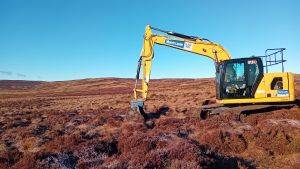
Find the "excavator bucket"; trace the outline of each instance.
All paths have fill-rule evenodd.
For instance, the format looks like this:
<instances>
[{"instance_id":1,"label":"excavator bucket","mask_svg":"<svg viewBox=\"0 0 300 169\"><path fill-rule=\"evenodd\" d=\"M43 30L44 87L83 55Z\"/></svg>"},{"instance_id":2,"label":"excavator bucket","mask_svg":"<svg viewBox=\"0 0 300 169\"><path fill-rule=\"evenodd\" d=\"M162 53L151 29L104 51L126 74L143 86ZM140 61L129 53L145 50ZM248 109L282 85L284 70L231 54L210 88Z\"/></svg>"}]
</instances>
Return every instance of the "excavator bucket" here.
<instances>
[{"instance_id":1,"label":"excavator bucket","mask_svg":"<svg viewBox=\"0 0 300 169\"><path fill-rule=\"evenodd\" d=\"M148 118L148 117L144 110L144 101L139 99L137 100L132 100L131 103L131 110L135 111L136 112L137 112L142 115L145 120L145 122Z\"/></svg>"}]
</instances>

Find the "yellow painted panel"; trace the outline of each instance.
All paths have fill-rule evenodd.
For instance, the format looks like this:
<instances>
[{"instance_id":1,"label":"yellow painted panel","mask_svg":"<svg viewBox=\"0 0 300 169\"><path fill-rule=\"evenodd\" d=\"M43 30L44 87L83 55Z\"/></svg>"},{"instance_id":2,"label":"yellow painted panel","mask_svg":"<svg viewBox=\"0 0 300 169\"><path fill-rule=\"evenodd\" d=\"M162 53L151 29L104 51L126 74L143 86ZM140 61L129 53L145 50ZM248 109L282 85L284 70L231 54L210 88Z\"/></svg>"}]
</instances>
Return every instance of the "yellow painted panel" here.
<instances>
[{"instance_id":1,"label":"yellow painted panel","mask_svg":"<svg viewBox=\"0 0 300 169\"><path fill-rule=\"evenodd\" d=\"M217 102L224 104L230 104L249 103L253 103L284 102L290 102L295 100L294 83L294 78L293 74L288 72L283 72L285 73L279 72L281 73L265 73L263 78L260 83L255 94L254 98L236 99L228 99L220 100ZM281 90L288 91L288 95L282 95L279 90L274 90L271 89L271 85L272 81L275 77L282 77L283 81L283 89Z\"/></svg>"}]
</instances>

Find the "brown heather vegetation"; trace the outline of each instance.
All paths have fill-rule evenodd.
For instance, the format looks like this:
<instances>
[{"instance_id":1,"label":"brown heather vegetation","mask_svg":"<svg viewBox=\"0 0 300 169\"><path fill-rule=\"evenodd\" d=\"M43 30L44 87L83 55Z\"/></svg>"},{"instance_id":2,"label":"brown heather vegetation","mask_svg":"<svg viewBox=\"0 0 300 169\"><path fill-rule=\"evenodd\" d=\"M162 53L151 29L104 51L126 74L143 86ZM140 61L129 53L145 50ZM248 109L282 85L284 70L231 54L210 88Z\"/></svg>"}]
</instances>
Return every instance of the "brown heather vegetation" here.
<instances>
[{"instance_id":1,"label":"brown heather vegetation","mask_svg":"<svg viewBox=\"0 0 300 169\"><path fill-rule=\"evenodd\" d=\"M0 81L0 168L164 168L168 169L179 168L296 168L300 166L300 108L296 107L289 109L274 110L264 113L257 113L244 117L242 121L233 114L215 116L204 121L200 121L198 117L198 109L206 99L214 100L215 92L213 79L165 79L152 81L149 99L146 104L147 111L153 114L154 127L150 128L144 125L142 118L130 111L130 102L134 80L130 79L105 78L101 79L89 79L59 82ZM300 93L300 76L296 76L296 92L299 99Z\"/></svg>"}]
</instances>

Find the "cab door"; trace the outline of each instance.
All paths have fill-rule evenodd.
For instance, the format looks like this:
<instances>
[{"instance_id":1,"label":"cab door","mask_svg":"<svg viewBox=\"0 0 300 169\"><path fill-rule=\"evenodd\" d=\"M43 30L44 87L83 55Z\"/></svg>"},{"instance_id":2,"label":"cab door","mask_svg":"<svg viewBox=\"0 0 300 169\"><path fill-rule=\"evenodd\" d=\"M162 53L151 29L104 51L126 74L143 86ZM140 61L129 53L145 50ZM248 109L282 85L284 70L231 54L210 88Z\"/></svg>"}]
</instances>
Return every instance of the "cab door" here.
<instances>
[{"instance_id":1,"label":"cab door","mask_svg":"<svg viewBox=\"0 0 300 169\"><path fill-rule=\"evenodd\" d=\"M245 72L246 64L244 60L239 60L235 59L230 61L225 64L223 78L222 83L223 81L222 90L222 95L224 99L240 98L244 98L247 97L247 93L246 86L247 88L246 70Z\"/></svg>"}]
</instances>

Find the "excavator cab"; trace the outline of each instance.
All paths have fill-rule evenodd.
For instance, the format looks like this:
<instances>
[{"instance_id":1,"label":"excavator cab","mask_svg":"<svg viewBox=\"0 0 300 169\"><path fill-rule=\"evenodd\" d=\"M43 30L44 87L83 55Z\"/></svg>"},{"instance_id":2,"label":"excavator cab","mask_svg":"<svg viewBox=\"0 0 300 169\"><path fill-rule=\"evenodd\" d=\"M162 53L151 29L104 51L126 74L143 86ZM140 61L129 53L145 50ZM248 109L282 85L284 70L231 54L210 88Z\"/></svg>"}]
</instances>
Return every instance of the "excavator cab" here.
<instances>
[{"instance_id":1,"label":"excavator cab","mask_svg":"<svg viewBox=\"0 0 300 169\"><path fill-rule=\"evenodd\" d=\"M294 81L293 74L289 72L285 72L283 63L287 60L283 60L283 52L286 48L277 48L273 49L267 49L264 56L260 56L245 58L233 59L222 61L217 64L216 78L216 82L217 98L219 101L219 103L226 104L250 104L257 103L292 102L295 100L294 89ZM281 72L275 72L269 73L270 66L281 65Z\"/></svg>"},{"instance_id":2,"label":"excavator cab","mask_svg":"<svg viewBox=\"0 0 300 169\"><path fill-rule=\"evenodd\" d=\"M217 99L221 100L224 99L250 98L253 98L257 87L263 75L263 66L261 58L257 57L253 57L249 58L244 58L227 60L220 63L216 72L216 79Z\"/></svg>"}]
</instances>

